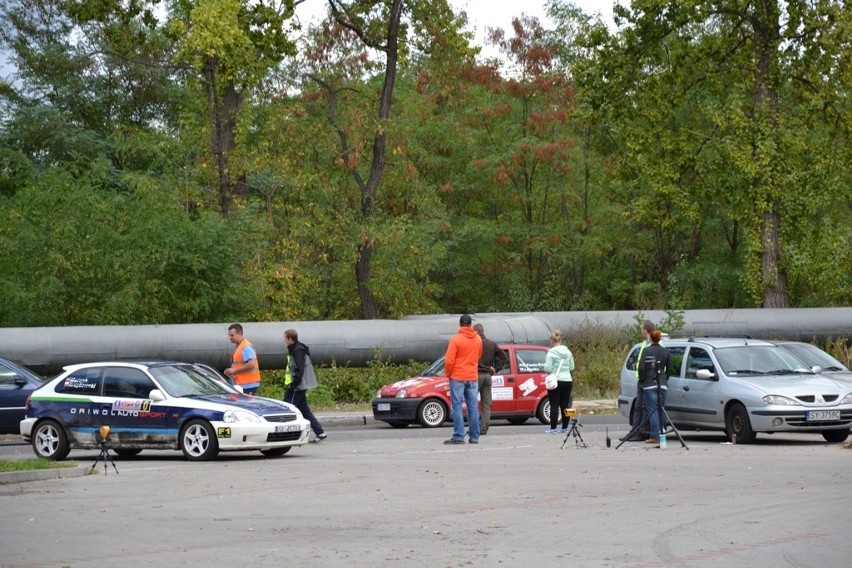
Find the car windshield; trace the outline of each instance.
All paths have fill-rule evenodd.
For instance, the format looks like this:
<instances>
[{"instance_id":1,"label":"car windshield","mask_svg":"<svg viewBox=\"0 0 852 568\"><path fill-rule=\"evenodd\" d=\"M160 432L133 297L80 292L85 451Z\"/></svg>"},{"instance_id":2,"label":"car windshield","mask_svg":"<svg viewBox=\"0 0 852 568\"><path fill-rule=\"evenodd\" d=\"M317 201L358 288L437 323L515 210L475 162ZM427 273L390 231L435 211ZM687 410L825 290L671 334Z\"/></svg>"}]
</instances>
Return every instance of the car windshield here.
<instances>
[{"instance_id":1,"label":"car windshield","mask_svg":"<svg viewBox=\"0 0 852 568\"><path fill-rule=\"evenodd\" d=\"M812 374L812 371L794 356L786 351L776 346L754 346L747 345L733 347L719 348L715 349L715 355L725 374L729 376L779 375L787 375Z\"/></svg>"},{"instance_id":2,"label":"car windshield","mask_svg":"<svg viewBox=\"0 0 852 568\"><path fill-rule=\"evenodd\" d=\"M811 367L818 366L827 371L847 371L846 367L832 356L813 345L809 344L781 344L782 348L792 353L799 359L807 365Z\"/></svg>"},{"instance_id":3,"label":"car windshield","mask_svg":"<svg viewBox=\"0 0 852 568\"><path fill-rule=\"evenodd\" d=\"M440 357L422 372L419 376L427 377L436 376L442 376L445 374L444 369L444 361L445 357Z\"/></svg>"},{"instance_id":4,"label":"car windshield","mask_svg":"<svg viewBox=\"0 0 852 568\"><path fill-rule=\"evenodd\" d=\"M191 365L165 365L150 368L150 372L161 386L172 397L187 397L211 395L239 393L235 389L224 383L214 379L197 368Z\"/></svg>"}]
</instances>

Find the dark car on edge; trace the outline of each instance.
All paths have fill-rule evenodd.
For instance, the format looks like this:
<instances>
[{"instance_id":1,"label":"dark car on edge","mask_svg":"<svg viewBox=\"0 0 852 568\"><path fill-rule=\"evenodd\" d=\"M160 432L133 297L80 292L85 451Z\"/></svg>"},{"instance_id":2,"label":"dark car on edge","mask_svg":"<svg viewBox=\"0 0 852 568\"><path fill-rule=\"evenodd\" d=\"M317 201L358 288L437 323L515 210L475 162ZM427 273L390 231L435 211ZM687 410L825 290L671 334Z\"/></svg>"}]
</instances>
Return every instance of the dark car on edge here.
<instances>
[{"instance_id":1,"label":"dark car on edge","mask_svg":"<svg viewBox=\"0 0 852 568\"><path fill-rule=\"evenodd\" d=\"M7 434L11 433L15 434L19 433L19 425L25 414L25 403L31 393L45 384L45 378L7 359L0 357L0 433Z\"/></svg>"}]
</instances>

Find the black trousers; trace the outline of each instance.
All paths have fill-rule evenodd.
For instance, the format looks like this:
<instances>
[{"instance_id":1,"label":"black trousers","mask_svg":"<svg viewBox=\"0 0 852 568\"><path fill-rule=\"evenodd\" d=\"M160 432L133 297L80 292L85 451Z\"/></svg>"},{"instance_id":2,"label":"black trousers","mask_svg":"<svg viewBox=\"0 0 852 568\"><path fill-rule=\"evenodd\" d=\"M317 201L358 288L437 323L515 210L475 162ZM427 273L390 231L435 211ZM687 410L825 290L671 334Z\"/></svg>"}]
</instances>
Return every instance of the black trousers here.
<instances>
[{"instance_id":1,"label":"black trousers","mask_svg":"<svg viewBox=\"0 0 852 568\"><path fill-rule=\"evenodd\" d=\"M570 419L566 416L564 410L571 408L572 402L572 393L573 381L557 381L557 388L548 391L548 399L550 403L550 420L552 429L556 429L559 419L561 415L562 428L567 429L569 426Z\"/></svg>"},{"instance_id":2,"label":"black trousers","mask_svg":"<svg viewBox=\"0 0 852 568\"><path fill-rule=\"evenodd\" d=\"M308 420L317 437L325 432L318 420L312 412L307 401L307 390L287 390L285 393L284 401L293 405L300 410L304 418Z\"/></svg>"},{"instance_id":3,"label":"black trousers","mask_svg":"<svg viewBox=\"0 0 852 568\"><path fill-rule=\"evenodd\" d=\"M638 436L648 438L650 434L649 421L647 420L648 414L648 409L646 408L644 390L637 386L637 391L634 406L631 427L634 427L644 421L642 428L637 433Z\"/></svg>"}]
</instances>

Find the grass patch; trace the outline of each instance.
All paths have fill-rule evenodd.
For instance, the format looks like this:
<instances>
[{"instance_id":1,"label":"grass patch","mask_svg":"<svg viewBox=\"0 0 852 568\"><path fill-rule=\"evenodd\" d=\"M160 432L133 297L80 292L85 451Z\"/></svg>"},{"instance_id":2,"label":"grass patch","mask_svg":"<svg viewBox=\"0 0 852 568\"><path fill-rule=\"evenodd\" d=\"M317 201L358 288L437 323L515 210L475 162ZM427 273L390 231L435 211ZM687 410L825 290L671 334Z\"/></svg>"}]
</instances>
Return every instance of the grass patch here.
<instances>
[{"instance_id":1,"label":"grass patch","mask_svg":"<svg viewBox=\"0 0 852 568\"><path fill-rule=\"evenodd\" d=\"M77 462L69 462L63 461L59 462L40 458L18 459L13 460L0 458L0 473L22 471L41 470L61 468L72 468L77 466Z\"/></svg>"}]
</instances>

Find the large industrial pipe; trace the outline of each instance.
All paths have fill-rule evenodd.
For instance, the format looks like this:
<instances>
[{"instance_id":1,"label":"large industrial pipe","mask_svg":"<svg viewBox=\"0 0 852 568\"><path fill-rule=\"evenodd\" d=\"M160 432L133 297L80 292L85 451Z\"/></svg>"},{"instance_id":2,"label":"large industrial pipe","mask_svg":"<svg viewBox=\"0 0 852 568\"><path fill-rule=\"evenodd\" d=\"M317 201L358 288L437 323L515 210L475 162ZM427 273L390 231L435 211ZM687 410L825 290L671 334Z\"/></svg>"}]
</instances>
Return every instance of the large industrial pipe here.
<instances>
[{"instance_id":1,"label":"large industrial pipe","mask_svg":"<svg viewBox=\"0 0 852 568\"><path fill-rule=\"evenodd\" d=\"M0 354L45 374L54 374L67 364L92 361L156 359L204 362L221 369L228 366L234 347L227 339L227 323L203 324L13 328L0 328ZM310 346L313 359L319 364L364 365L380 353L383 359L400 362L410 360L429 361L443 353L449 337L457 331L459 314L407 316L400 320L370 320L243 323L245 334L256 347L261 367L265 369L283 368L287 357L282 333L289 328L296 328L302 341ZM756 338L801 339L852 338L852 308L810 308L800 309L691 310L684 312L684 335L725 336L748 336ZM546 344L553 329L561 329L570 338L593 328L617 329L637 325L637 312L627 311L604 312L546 312L473 314L474 320L484 324L487 336L499 342ZM641 316L659 323L667 315L661 311L646 311Z\"/></svg>"}]
</instances>

